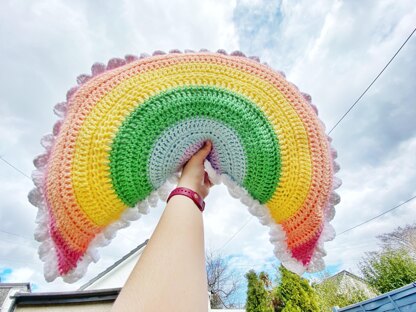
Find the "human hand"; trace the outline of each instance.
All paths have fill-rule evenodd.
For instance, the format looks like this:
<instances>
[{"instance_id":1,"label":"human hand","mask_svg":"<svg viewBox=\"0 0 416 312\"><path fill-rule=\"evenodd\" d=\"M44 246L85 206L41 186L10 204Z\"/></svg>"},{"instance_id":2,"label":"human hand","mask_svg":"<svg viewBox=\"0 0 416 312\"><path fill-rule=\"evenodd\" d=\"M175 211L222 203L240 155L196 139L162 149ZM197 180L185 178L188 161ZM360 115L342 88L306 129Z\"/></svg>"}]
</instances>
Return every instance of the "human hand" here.
<instances>
[{"instance_id":1,"label":"human hand","mask_svg":"<svg viewBox=\"0 0 416 312\"><path fill-rule=\"evenodd\" d=\"M204 161L212 149L212 145L211 141L206 141L204 146L188 160L188 162L184 165L181 176L179 180L178 187L186 187L196 192L204 199L209 193L209 189L212 185L209 179L207 174L204 169Z\"/></svg>"}]
</instances>

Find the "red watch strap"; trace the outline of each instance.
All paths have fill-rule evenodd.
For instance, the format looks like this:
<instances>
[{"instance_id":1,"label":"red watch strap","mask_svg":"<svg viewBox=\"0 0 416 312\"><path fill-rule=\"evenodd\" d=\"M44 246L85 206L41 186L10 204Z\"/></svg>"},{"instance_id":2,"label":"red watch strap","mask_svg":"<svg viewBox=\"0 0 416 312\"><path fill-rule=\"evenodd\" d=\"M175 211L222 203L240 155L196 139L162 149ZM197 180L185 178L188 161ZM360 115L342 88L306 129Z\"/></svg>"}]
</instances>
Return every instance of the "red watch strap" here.
<instances>
[{"instance_id":1,"label":"red watch strap","mask_svg":"<svg viewBox=\"0 0 416 312\"><path fill-rule=\"evenodd\" d=\"M188 188L182 187L177 187L172 191L168 197L167 202L168 202L171 197L175 195L183 195L188 197L191 198L198 207L201 212L203 212L205 207L205 203L202 197L196 192Z\"/></svg>"}]
</instances>

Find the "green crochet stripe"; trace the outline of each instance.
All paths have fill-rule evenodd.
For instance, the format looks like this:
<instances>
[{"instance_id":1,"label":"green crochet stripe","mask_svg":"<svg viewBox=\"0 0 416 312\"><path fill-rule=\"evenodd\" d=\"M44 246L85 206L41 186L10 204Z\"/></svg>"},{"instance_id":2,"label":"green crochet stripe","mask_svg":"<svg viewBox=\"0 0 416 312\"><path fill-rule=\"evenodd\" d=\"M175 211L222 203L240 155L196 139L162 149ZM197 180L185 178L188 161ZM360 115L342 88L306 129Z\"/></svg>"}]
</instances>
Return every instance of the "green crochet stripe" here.
<instances>
[{"instance_id":1,"label":"green crochet stripe","mask_svg":"<svg viewBox=\"0 0 416 312\"><path fill-rule=\"evenodd\" d=\"M174 88L164 91L150 98L138 107L124 120L113 142L109 157L112 182L117 195L128 206L133 207L140 201L146 199L153 190L148 173L148 165L153 145L159 136L172 125L182 120L194 117L203 116L220 121L236 131L242 143L246 156L247 162L246 175L242 186L256 199L262 204L268 201L277 187L281 169L280 154L278 141L271 124L259 107L248 99L231 91L211 86L187 86Z\"/></svg>"}]
</instances>

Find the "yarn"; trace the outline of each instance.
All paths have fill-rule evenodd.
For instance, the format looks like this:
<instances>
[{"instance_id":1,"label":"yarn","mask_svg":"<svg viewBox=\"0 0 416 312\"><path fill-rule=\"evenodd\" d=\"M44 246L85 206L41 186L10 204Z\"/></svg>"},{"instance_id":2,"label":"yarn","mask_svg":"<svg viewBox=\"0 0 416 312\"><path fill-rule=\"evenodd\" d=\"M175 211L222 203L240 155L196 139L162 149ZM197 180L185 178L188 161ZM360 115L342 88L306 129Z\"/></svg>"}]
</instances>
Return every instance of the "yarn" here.
<instances>
[{"instance_id":1,"label":"yarn","mask_svg":"<svg viewBox=\"0 0 416 312\"><path fill-rule=\"evenodd\" d=\"M66 282L74 282L85 274L88 264L98 260L97 247L108 244L118 230L149 211L149 206L155 207L159 199L164 201L177 180L182 166L209 138L214 146L204 165L212 181L217 184L223 182L232 196L238 198L261 223L270 226L270 240L275 246L275 255L291 270L298 272L322 270L323 242L334 236L329 222L334 216L333 206L339 202L339 196L334 191L341 183L334 175L340 167L333 161L336 156L309 95L302 93L280 73L263 64L255 57L247 57L238 51L228 55L222 49L215 53L206 51L182 53L173 49L168 55L158 50L151 56L128 56L124 59L111 59L107 65L97 63L92 66L92 75L80 75L77 80L79 85L67 92L67 102L56 104L54 111L61 119L54 125L53 134L45 136L41 142L47 152L34 160L36 169L32 176L36 187L29 195L29 201L39 208L38 227L34 236L42 243L39 249L40 258L45 261L45 278L50 281L61 275Z\"/></svg>"}]
</instances>

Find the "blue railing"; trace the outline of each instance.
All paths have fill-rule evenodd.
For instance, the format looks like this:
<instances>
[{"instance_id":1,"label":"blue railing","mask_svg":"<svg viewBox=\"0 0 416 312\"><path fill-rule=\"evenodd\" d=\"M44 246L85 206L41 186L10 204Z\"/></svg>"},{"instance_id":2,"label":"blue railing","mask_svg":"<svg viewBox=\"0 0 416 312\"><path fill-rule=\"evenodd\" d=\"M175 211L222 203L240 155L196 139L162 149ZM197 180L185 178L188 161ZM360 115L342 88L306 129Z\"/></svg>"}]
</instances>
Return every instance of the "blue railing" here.
<instances>
[{"instance_id":1,"label":"blue railing","mask_svg":"<svg viewBox=\"0 0 416 312\"><path fill-rule=\"evenodd\" d=\"M376 312L416 312L416 282L403 287L381 295L377 297L364 301L342 308L338 308L334 307L332 312L369 312L367 311Z\"/></svg>"}]
</instances>

